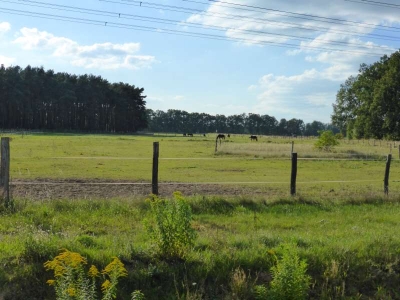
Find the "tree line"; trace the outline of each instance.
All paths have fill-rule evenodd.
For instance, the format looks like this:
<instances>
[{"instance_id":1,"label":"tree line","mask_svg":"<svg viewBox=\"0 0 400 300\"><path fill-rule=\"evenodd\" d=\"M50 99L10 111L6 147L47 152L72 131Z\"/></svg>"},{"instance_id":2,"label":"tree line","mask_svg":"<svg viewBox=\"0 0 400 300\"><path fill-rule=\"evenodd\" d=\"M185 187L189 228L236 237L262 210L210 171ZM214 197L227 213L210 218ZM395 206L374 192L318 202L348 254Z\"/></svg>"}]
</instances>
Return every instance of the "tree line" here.
<instances>
[{"instance_id":1,"label":"tree line","mask_svg":"<svg viewBox=\"0 0 400 300\"><path fill-rule=\"evenodd\" d=\"M370 65L361 64L358 75L349 77L341 86L337 94L336 101L333 107L332 123L339 127L344 134L349 138L375 138L380 139L384 138L398 140L400 139L400 52L396 51L389 57L385 55L377 62Z\"/></svg>"},{"instance_id":2,"label":"tree line","mask_svg":"<svg viewBox=\"0 0 400 300\"><path fill-rule=\"evenodd\" d=\"M41 67L34 67L28 66L24 69L18 66L5 67L1 64L0 71L0 128L9 129L39 130L109 132L133 132L147 128L146 108L143 93L144 89L124 83L110 83L99 76L89 75L73 75L66 73L56 73L52 70L45 70Z\"/></svg>"},{"instance_id":3,"label":"tree line","mask_svg":"<svg viewBox=\"0 0 400 300\"><path fill-rule=\"evenodd\" d=\"M269 135L296 135L317 136L319 131L328 130L332 130L336 133L340 131L334 126L317 121L305 124L303 120L293 118L289 120L283 118L279 122L274 116L254 114L241 114L228 116L216 114L215 116L204 113L189 113L185 111L171 109L165 112L160 110L155 110L147 109L148 121L148 130L154 132L198 133L216 132L223 133L248 134Z\"/></svg>"},{"instance_id":4,"label":"tree line","mask_svg":"<svg viewBox=\"0 0 400 300\"><path fill-rule=\"evenodd\" d=\"M318 131L331 129L337 131L332 125L316 121L305 124L303 120L293 118L289 120L283 119L279 121L274 116L254 114L240 114L228 116L222 115L211 115L204 113L189 113L185 111L172 109L166 111L146 109L146 103L143 89L124 83L111 83L99 76L91 75L76 75L65 73L56 73L52 70L46 70L42 67L34 67L28 66L24 69L18 66L11 66L6 68L1 64L0 69L0 128L18 130L39 130L97 132L109 132L128 133L143 130L155 132L197 133L218 132L244 134L283 135L318 135Z\"/></svg>"}]
</instances>

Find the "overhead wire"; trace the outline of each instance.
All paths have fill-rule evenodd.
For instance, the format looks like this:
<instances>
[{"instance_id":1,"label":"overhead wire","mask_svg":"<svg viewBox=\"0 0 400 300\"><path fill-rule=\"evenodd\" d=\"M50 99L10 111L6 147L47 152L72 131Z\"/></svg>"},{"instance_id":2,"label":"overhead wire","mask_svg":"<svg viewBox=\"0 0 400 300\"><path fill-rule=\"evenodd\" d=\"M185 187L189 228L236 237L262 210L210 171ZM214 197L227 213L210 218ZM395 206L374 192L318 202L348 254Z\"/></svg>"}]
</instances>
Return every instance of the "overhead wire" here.
<instances>
[{"instance_id":1,"label":"overhead wire","mask_svg":"<svg viewBox=\"0 0 400 300\"><path fill-rule=\"evenodd\" d=\"M400 5L399 4L395 4L384 2L375 1L357 0L345 0L343 1L356 3L370 5L374 6L378 6L391 8L400 9Z\"/></svg>"},{"instance_id":2,"label":"overhead wire","mask_svg":"<svg viewBox=\"0 0 400 300\"><path fill-rule=\"evenodd\" d=\"M211 16L217 18L232 20L246 20L250 23L255 23L259 24L272 23L286 28L288 25L293 28L310 31L319 32L323 32L342 33L348 36L363 37L358 31L345 30L341 30L318 26L310 26L284 21L279 21L263 18L240 15L222 13L208 12L203 10L174 6L174 8L168 8L172 6L158 4L153 2L147 2L131 0L121 0L117 1L113 0L100 0L98 1L133 6L139 6L143 8L156 9L160 9L168 11L190 14L197 14L203 16ZM369 33L367 35L373 39L380 39L394 41L399 39L392 36L379 34ZM400 28L396 30L382 29L380 31L395 32L399 32Z\"/></svg>"},{"instance_id":3,"label":"overhead wire","mask_svg":"<svg viewBox=\"0 0 400 300\"><path fill-rule=\"evenodd\" d=\"M346 20L345 19L333 18L315 15L311 14L299 13L282 10L280 10L269 8L257 6L248 5L231 2L220 0L208 0L208 2L199 1L195 0L181 0L187 2L209 4L210 1L215 5L234 8L238 9L242 7L248 7L253 9L247 9L250 11L255 11L259 12L261 10L280 13L293 16L291 17L305 18L309 20L308 18L311 18L311 20L317 20L323 22L327 21L328 23L335 22L355 24L365 26L373 26L368 28L374 28L378 27L383 28L387 28L400 30L400 27L391 26L376 24L362 22Z\"/></svg>"},{"instance_id":4,"label":"overhead wire","mask_svg":"<svg viewBox=\"0 0 400 300\"><path fill-rule=\"evenodd\" d=\"M251 39L227 37L209 34L188 32L176 30L161 28L128 24L105 21L95 20L80 18L61 16L52 14L48 14L33 12L9 9L4 8L0 8L0 12L3 12L11 14L21 15L34 17L73 22L82 23L94 25L129 29L143 31L149 31L164 34L169 34L182 35L200 38L228 41L232 41L262 45L276 46L281 47L294 49L298 49L299 46L295 44L266 41L262 41ZM330 51L353 54L360 54L368 56L381 56L385 54L381 53L371 53L367 52L342 49L327 48L323 47L303 46L304 49L309 50L317 50Z\"/></svg>"},{"instance_id":5,"label":"overhead wire","mask_svg":"<svg viewBox=\"0 0 400 300\"><path fill-rule=\"evenodd\" d=\"M76 22L88 24L130 29L155 32L189 36L194 37L230 41L234 41L246 43L275 46L298 49L299 45L290 43L267 41L262 41L253 39L230 37L223 36L203 33L182 31L169 29L135 25L129 24L87 19L81 18L70 17L26 11L16 10L4 8L0 8L0 11L12 14L18 14L27 16L59 20L72 22ZM362 54L369 56L382 56L382 53L374 53L344 49L330 48L310 46L302 46L303 49L310 50L315 50L332 51L346 53Z\"/></svg>"},{"instance_id":6,"label":"overhead wire","mask_svg":"<svg viewBox=\"0 0 400 300\"><path fill-rule=\"evenodd\" d=\"M267 36L288 38L301 41L304 40L317 41L326 44L341 45L355 47L359 47L366 49L387 50L387 48L380 46L367 46L362 44L343 41L339 41L326 39L316 39L312 37L308 37L279 33L269 32L258 30L248 30L236 28L211 25L205 25L198 23L184 21L142 16L123 13L113 12L83 8L72 6L60 5L28 0L21 0L17 2L5 0L0 0L0 2L28 5L28 6L48 8L58 10L75 12L105 16L112 16L120 18L129 19L166 24L172 24L179 25L184 24L185 26L197 28L204 28L213 30L224 31L224 32L228 30L233 31L252 34L252 35Z\"/></svg>"}]
</instances>

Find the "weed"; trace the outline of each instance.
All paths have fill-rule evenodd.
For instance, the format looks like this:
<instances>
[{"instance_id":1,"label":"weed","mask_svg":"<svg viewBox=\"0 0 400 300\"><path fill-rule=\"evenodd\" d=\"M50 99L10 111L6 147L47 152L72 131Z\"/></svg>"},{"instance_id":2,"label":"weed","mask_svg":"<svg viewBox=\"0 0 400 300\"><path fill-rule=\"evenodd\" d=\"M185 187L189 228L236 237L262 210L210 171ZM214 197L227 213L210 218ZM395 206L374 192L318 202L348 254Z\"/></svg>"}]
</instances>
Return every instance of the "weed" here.
<instances>
[{"instance_id":1,"label":"weed","mask_svg":"<svg viewBox=\"0 0 400 300\"><path fill-rule=\"evenodd\" d=\"M157 246L161 254L167 257L183 257L189 248L193 246L197 235L191 225L192 219L191 207L179 192L174 192L174 198L169 200L161 199L155 196L148 200L150 203L152 217L155 223L154 225L147 226L150 233L151 237Z\"/></svg>"},{"instance_id":2,"label":"weed","mask_svg":"<svg viewBox=\"0 0 400 300\"><path fill-rule=\"evenodd\" d=\"M270 284L269 297L270 299L283 300L281 299L290 300L295 300L306 299L308 292L311 278L306 273L307 265L304 260L300 260L295 245L287 244L282 246L282 257L277 260L277 264L271 268L273 279Z\"/></svg>"},{"instance_id":3,"label":"weed","mask_svg":"<svg viewBox=\"0 0 400 300\"><path fill-rule=\"evenodd\" d=\"M97 293L96 278L100 276L100 273L94 265L91 266L86 275L84 267L87 263L87 260L78 253L65 250L52 260L48 261L44 264L46 270L52 270L54 273L54 279L48 280L47 282L50 286L54 286L56 294L57 300L68 300L72 299L91 300L97 299ZM118 278L127 276L127 272L123 264L118 258L114 257L113 261L105 267L105 268L101 273L106 278L101 287L103 294L102 300L107 300L116 299Z\"/></svg>"}]
</instances>

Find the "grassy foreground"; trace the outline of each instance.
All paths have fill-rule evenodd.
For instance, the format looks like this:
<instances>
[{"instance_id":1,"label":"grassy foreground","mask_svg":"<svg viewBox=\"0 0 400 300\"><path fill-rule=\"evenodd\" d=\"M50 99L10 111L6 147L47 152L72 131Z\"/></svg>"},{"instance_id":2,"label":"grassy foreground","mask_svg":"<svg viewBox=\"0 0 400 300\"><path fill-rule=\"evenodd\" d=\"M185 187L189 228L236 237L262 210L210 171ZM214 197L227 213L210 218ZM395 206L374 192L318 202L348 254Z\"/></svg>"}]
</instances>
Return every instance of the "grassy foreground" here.
<instances>
[{"instance_id":1,"label":"grassy foreground","mask_svg":"<svg viewBox=\"0 0 400 300\"><path fill-rule=\"evenodd\" d=\"M194 214L193 227L198 235L193 248L184 259L168 259L159 255L151 241L143 223L149 216L149 205L142 199L28 201L22 199L16 200L16 213L2 212L0 218L0 295L5 299L54 299L53 289L45 284L52 275L44 270L43 263L55 257L63 247L81 253L91 263L103 268L115 255L119 257L128 269L129 275L120 282L118 299L130 299L129 294L134 290L140 290L146 295L146 299L254 299L253 289L256 284L268 285L271 280L270 268L274 265L273 253L280 255L280 245L288 242L296 245L301 258L307 261L307 273L313 278L308 295L312 299L399 299L400 265L400 237L399 233L400 198L370 199L351 198L326 200L294 198L258 199L242 197L238 198L206 197L199 196L188 198ZM236 276L239 270L243 270L244 276Z\"/></svg>"}]
</instances>

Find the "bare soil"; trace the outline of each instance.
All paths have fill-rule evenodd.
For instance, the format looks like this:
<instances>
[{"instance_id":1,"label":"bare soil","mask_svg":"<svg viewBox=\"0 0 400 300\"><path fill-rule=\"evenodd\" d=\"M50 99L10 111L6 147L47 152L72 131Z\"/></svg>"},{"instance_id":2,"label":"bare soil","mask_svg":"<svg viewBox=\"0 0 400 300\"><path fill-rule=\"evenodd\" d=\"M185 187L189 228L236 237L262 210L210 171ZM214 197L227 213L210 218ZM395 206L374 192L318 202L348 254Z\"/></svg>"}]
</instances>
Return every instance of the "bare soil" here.
<instances>
[{"instance_id":1,"label":"bare soil","mask_svg":"<svg viewBox=\"0 0 400 300\"><path fill-rule=\"evenodd\" d=\"M82 179L69 179L65 180L43 179L36 179L33 181L21 180L17 179L11 183L11 193L14 198L26 198L39 200L42 199L57 199L108 198L128 198L146 196L152 192L151 183L147 182L115 181L110 180ZM164 197L171 196L175 191L179 191L186 195L223 195L227 196L254 195L260 195L265 194L265 185L254 186L231 184L211 184L191 183L161 182L159 185L159 195Z\"/></svg>"}]
</instances>

